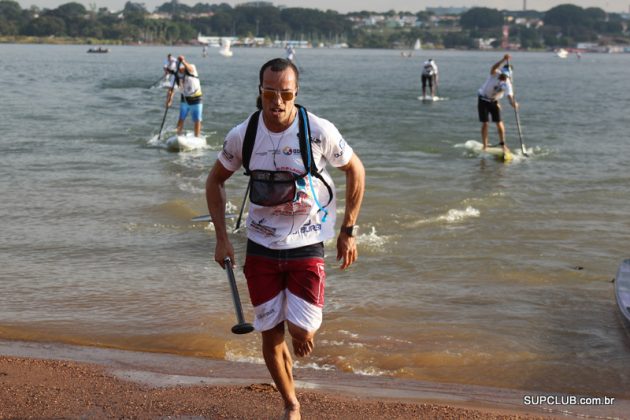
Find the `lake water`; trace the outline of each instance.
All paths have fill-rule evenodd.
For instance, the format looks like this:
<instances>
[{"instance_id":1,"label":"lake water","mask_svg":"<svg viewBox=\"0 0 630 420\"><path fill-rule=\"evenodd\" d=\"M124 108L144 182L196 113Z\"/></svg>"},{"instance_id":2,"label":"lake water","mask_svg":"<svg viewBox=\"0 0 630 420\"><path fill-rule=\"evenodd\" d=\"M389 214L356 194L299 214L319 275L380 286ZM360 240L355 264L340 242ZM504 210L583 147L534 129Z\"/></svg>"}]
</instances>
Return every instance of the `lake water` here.
<instances>
[{"instance_id":1,"label":"lake water","mask_svg":"<svg viewBox=\"0 0 630 420\"><path fill-rule=\"evenodd\" d=\"M551 53L514 53L515 84L525 144L531 155L507 164L469 152L462 144L480 137L476 111L476 91L502 52L419 51L413 58L402 58L396 50L297 50L298 65L303 69L299 102L318 115L333 121L367 166L367 190L360 219L359 262L349 270L339 271L333 244L327 245L328 286L324 319L313 356L297 365L439 382L495 386L507 388L630 397L630 339L617 314L612 281L619 263L628 256L630 224L630 171L628 167L630 120L630 55L587 54L562 60ZM228 130L254 110L259 68L264 61L285 52L273 49L236 49L228 60L212 50L206 59L196 47L112 47L110 54L86 54L87 46L0 45L1 67L6 78L1 100L0 231L0 338L67 343L261 363L259 335L235 336L229 332L235 318L226 275L213 260L214 236L211 225L190 222L191 217L205 213L204 181ZM169 153L156 138L164 111L165 89L148 89L159 77L166 53L183 54L198 67L205 96L203 131L210 147L191 153ZM419 102L421 63L432 56L440 68L439 102ZM238 212L247 178L236 174L227 185L232 212ZM515 152L520 149L512 108L503 100L508 143ZM252 317L242 273L236 272L247 319ZM232 237L239 259L243 259L247 238L243 232ZM177 116L176 106L166 115L165 138L173 134ZM491 143L497 142L496 130L490 126ZM333 169L339 187L344 179Z\"/></svg>"}]
</instances>

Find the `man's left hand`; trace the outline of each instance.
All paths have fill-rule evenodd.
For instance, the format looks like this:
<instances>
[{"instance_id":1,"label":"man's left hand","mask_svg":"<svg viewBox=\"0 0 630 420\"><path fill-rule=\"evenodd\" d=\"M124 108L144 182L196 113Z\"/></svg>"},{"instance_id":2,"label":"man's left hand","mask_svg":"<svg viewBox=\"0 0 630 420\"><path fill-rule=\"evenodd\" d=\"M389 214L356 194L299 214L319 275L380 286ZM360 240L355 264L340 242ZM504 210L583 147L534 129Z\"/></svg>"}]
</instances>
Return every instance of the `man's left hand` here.
<instances>
[{"instance_id":1,"label":"man's left hand","mask_svg":"<svg viewBox=\"0 0 630 420\"><path fill-rule=\"evenodd\" d=\"M340 233L337 240L337 261L342 260L342 264L339 269L345 269L355 262L358 257L358 253L356 245L356 238L348 235L344 233Z\"/></svg>"}]
</instances>

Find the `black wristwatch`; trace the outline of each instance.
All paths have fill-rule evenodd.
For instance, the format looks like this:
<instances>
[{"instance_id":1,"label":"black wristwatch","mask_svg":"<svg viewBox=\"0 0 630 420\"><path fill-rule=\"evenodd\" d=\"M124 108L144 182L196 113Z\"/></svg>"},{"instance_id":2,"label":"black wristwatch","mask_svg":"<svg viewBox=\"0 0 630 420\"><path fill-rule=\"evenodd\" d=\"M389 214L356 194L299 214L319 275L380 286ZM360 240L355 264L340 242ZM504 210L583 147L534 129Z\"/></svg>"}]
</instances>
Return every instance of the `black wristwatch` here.
<instances>
[{"instance_id":1,"label":"black wristwatch","mask_svg":"<svg viewBox=\"0 0 630 420\"><path fill-rule=\"evenodd\" d=\"M358 235L359 226L357 225L350 225L352 226L341 227L341 232L345 233L346 234L350 237L354 237Z\"/></svg>"}]
</instances>

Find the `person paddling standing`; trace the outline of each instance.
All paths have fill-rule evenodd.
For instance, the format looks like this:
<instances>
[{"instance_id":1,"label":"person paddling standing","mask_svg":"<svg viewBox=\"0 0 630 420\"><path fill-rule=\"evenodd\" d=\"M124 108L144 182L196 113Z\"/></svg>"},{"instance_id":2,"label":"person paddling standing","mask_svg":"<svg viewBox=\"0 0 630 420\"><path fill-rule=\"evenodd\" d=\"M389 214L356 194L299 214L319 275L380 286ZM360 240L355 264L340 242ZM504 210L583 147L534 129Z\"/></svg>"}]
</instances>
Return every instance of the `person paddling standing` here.
<instances>
[{"instance_id":1,"label":"person paddling standing","mask_svg":"<svg viewBox=\"0 0 630 420\"><path fill-rule=\"evenodd\" d=\"M426 87L428 82L431 95L431 97L435 97L438 80L438 68L434 60L431 58L424 62L422 74L421 78L422 86L422 96L426 98Z\"/></svg>"},{"instance_id":2,"label":"person paddling standing","mask_svg":"<svg viewBox=\"0 0 630 420\"><path fill-rule=\"evenodd\" d=\"M488 146L488 131L489 115L496 124L499 138L499 143L503 149L504 153L510 152L505 141L505 128L501 116L500 107L498 101L506 94L512 107L518 111L518 104L514 97L511 79L512 68L508 63L511 57L509 54L505 54L503 58L491 67L490 74L482 86L478 89L478 113L479 119L482 124L481 133L484 151Z\"/></svg>"},{"instance_id":3,"label":"person paddling standing","mask_svg":"<svg viewBox=\"0 0 630 420\"><path fill-rule=\"evenodd\" d=\"M221 152L207 179L206 196L216 235L215 260L223 267L225 257L235 262L234 249L228 237L225 221L225 182L243 165L250 176L249 195L251 203L247 220L247 248L244 267L251 301L254 307L254 328L262 333L262 352L267 367L284 401L285 418L300 419L300 405L297 399L292 369L293 361L285 339L285 324L291 338L294 356L305 357L313 351L315 334L322 322L325 284L324 242L335 237L336 197L333 181L324 166L329 163L346 174L345 211L337 241L337 259L342 260L341 269L349 267L358 257L356 242L357 222L365 187L365 173L363 164L332 123L309 112L295 103L299 88L299 70L290 60L279 58L268 61L259 71L258 111L228 133ZM302 151L315 170L308 169Z\"/></svg>"},{"instance_id":4,"label":"person paddling standing","mask_svg":"<svg viewBox=\"0 0 630 420\"><path fill-rule=\"evenodd\" d=\"M164 78L168 80L172 85L173 78L177 68L177 60L169 53L163 65L164 74Z\"/></svg>"},{"instance_id":5,"label":"person paddling standing","mask_svg":"<svg viewBox=\"0 0 630 420\"><path fill-rule=\"evenodd\" d=\"M202 100L202 92L198 73L195 65L187 62L184 56L179 56L178 61L179 65L178 70L175 76L177 84L181 91L180 113L177 125L177 134L182 135L185 120L190 112L194 126L194 136L200 137L203 107ZM167 95L166 106L171 107L175 89L170 89Z\"/></svg>"}]
</instances>

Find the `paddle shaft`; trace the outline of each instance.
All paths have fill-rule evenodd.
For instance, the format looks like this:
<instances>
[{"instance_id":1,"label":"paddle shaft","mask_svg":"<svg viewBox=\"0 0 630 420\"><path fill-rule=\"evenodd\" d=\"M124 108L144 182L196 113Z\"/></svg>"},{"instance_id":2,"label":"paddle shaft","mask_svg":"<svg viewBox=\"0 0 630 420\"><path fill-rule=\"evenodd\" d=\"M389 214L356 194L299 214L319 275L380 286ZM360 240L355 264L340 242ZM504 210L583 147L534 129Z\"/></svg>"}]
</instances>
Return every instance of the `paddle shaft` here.
<instances>
[{"instance_id":1,"label":"paddle shaft","mask_svg":"<svg viewBox=\"0 0 630 420\"><path fill-rule=\"evenodd\" d=\"M236 224L233 233L235 233L239 231L242 217L244 209L247 199L250 187L250 182L248 182L246 190L244 196L242 204Z\"/></svg>"},{"instance_id":2,"label":"paddle shaft","mask_svg":"<svg viewBox=\"0 0 630 420\"><path fill-rule=\"evenodd\" d=\"M245 322L244 318L239 294L235 278L232 267L232 263L230 258L227 256L224 260L224 264L227 274L230 285L233 302L237 319L237 324L232 327L232 332L236 334L242 334L251 332L254 328L250 324Z\"/></svg>"},{"instance_id":3,"label":"paddle shaft","mask_svg":"<svg viewBox=\"0 0 630 420\"><path fill-rule=\"evenodd\" d=\"M177 64L174 76L172 85L169 89L168 97L170 98L174 89L174 87L178 79L177 74L180 65L180 61L177 61ZM162 139L161 138L161 135L165 121L169 107L170 106L166 105L158 136L158 140Z\"/></svg>"},{"instance_id":4,"label":"paddle shaft","mask_svg":"<svg viewBox=\"0 0 630 420\"><path fill-rule=\"evenodd\" d=\"M518 134L519 134L519 138L522 154L525 156L529 156L526 151L525 146L523 140L522 130L521 129L519 113L516 107L514 107L515 116ZM512 81L513 97L514 102L516 103L515 89L514 84L514 74L513 70L510 70L511 74ZM511 68L509 60L508 59L507 64Z\"/></svg>"},{"instance_id":5,"label":"paddle shaft","mask_svg":"<svg viewBox=\"0 0 630 420\"><path fill-rule=\"evenodd\" d=\"M154 83L149 86L149 88L152 88L158 83L164 79L165 79L165 76L161 76L160 79L156 80Z\"/></svg>"}]
</instances>

